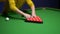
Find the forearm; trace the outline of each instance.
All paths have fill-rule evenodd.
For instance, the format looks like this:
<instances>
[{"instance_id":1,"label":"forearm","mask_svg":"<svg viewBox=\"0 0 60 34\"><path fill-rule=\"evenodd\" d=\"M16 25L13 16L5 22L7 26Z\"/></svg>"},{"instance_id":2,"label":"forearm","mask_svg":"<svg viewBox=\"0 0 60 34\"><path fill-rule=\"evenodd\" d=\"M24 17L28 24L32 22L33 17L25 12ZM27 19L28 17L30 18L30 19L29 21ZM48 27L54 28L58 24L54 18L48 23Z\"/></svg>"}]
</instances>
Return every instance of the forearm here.
<instances>
[{"instance_id":1,"label":"forearm","mask_svg":"<svg viewBox=\"0 0 60 34\"><path fill-rule=\"evenodd\" d=\"M16 12L22 15L26 14L25 13L17 8L16 7Z\"/></svg>"},{"instance_id":2,"label":"forearm","mask_svg":"<svg viewBox=\"0 0 60 34\"><path fill-rule=\"evenodd\" d=\"M22 15L24 15L23 11L19 10L16 6L14 7L11 6L11 10L12 10Z\"/></svg>"},{"instance_id":3,"label":"forearm","mask_svg":"<svg viewBox=\"0 0 60 34\"><path fill-rule=\"evenodd\" d=\"M36 14L35 11L35 6L33 5L32 7L31 5L32 15Z\"/></svg>"},{"instance_id":4,"label":"forearm","mask_svg":"<svg viewBox=\"0 0 60 34\"><path fill-rule=\"evenodd\" d=\"M35 15L35 7L33 2L31 1L33 0L27 0L27 3L30 7L32 11L32 15ZM28 1L29 1L29 2L28 3Z\"/></svg>"},{"instance_id":5,"label":"forearm","mask_svg":"<svg viewBox=\"0 0 60 34\"><path fill-rule=\"evenodd\" d=\"M35 7L32 1L31 2L30 7L32 11L32 15L33 15L37 14L35 12Z\"/></svg>"}]
</instances>

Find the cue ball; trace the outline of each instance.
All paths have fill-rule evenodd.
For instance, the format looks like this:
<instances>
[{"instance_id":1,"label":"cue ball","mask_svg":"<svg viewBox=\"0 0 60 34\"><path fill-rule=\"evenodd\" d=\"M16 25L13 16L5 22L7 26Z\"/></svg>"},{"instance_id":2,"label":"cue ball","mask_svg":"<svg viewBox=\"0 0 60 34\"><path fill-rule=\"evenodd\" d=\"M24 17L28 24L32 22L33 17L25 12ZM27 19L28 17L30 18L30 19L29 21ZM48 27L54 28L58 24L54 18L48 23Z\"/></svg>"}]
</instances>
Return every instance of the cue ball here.
<instances>
[{"instance_id":1,"label":"cue ball","mask_svg":"<svg viewBox=\"0 0 60 34\"><path fill-rule=\"evenodd\" d=\"M7 16L6 18L7 22L9 19Z\"/></svg>"}]
</instances>

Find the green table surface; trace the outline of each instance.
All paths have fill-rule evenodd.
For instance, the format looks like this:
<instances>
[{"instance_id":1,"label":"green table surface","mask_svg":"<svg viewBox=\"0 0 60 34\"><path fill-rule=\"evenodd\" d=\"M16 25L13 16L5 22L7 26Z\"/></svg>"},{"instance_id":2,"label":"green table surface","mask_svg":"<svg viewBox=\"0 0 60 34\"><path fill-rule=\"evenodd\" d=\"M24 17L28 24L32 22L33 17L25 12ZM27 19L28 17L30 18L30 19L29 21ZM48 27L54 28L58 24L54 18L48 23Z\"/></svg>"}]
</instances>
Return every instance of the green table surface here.
<instances>
[{"instance_id":1,"label":"green table surface","mask_svg":"<svg viewBox=\"0 0 60 34\"><path fill-rule=\"evenodd\" d=\"M22 17L20 17L22 16L16 13L9 13L9 14L11 17L9 21L6 21L5 18L0 15L0 34L60 34L60 10L52 9L47 8L45 9L39 8L35 10L37 11L36 12L37 16L40 16L42 18L43 22L43 24L36 23L30 22L32 23L28 22L25 22L24 19L26 18ZM30 12L31 12L31 10L27 10Z\"/></svg>"}]
</instances>

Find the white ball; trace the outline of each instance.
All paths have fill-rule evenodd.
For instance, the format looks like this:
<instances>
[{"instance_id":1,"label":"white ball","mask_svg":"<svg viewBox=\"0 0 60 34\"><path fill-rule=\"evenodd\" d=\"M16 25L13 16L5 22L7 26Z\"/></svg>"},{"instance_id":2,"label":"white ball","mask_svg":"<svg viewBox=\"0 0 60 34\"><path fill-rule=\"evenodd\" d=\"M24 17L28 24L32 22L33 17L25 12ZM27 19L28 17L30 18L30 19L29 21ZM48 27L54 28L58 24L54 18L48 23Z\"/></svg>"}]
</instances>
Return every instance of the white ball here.
<instances>
[{"instance_id":1,"label":"white ball","mask_svg":"<svg viewBox=\"0 0 60 34\"><path fill-rule=\"evenodd\" d=\"M6 16L6 20L9 20L8 16L7 18Z\"/></svg>"}]
</instances>

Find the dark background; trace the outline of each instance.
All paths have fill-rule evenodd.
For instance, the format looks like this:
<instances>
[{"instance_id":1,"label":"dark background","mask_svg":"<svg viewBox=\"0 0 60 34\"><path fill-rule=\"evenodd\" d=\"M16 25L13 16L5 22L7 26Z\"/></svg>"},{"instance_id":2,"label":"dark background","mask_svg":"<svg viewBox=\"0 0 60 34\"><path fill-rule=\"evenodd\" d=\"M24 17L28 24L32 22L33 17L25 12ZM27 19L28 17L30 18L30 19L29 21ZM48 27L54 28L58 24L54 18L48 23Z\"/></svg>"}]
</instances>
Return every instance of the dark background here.
<instances>
[{"instance_id":1,"label":"dark background","mask_svg":"<svg viewBox=\"0 0 60 34\"><path fill-rule=\"evenodd\" d=\"M59 9L60 7L59 1L60 1L60 0L31 0L34 2L36 8L39 7L46 7L55 8ZM2 2L0 2L0 13L2 11L4 3ZM23 7L21 8L25 9L29 8L26 6L29 6L25 3Z\"/></svg>"},{"instance_id":2,"label":"dark background","mask_svg":"<svg viewBox=\"0 0 60 34\"><path fill-rule=\"evenodd\" d=\"M33 0L34 3L36 7L48 7L55 8L59 8L59 0ZM24 8L28 8L26 3L23 7Z\"/></svg>"}]
</instances>

